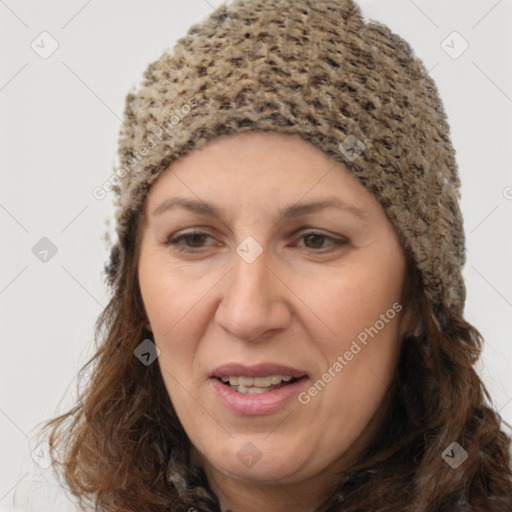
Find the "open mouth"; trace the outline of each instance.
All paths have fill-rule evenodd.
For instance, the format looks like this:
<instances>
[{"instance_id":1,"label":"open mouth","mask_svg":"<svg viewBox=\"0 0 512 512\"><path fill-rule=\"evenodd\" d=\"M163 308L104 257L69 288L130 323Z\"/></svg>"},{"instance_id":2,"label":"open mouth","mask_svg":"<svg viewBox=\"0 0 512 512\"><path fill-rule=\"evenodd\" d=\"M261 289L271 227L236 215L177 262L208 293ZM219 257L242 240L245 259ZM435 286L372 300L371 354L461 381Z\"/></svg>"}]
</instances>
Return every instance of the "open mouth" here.
<instances>
[{"instance_id":1,"label":"open mouth","mask_svg":"<svg viewBox=\"0 0 512 512\"><path fill-rule=\"evenodd\" d=\"M222 407L239 416L254 416L275 414L287 407L293 407L295 396L306 386L309 379L308 374L301 370L277 364L267 363L250 366L235 363L222 366L213 371L210 375L214 390Z\"/></svg>"},{"instance_id":2,"label":"open mouth","mask_svg":"<svg viewBox=\"0 0 512 512\"><path fill-rule=\"evenodd\" d=\"M306 377L298 378L289 376L275 375L255 378L249 377L237 376L233 376L218 378L220 382L233 391L243 394L259 394L271 392L292 384Z\"/></svg>"}]
</instances>

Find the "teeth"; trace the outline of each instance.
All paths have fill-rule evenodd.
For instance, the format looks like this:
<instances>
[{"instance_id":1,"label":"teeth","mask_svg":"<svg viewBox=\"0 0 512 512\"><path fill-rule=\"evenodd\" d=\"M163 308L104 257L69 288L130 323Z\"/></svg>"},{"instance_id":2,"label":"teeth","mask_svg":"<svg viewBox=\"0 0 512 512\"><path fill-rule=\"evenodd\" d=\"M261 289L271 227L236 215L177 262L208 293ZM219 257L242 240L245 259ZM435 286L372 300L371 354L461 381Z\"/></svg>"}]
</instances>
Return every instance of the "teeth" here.
<instances>
[{"instance_id":1,"label":"teeth","mask_svg":"<svg viewBox=\"0 0 512 512\"><path fill-rule=\"evenodd\" d=\"M253 386L254 382L254 380L253 378L240 376L239 378L238 376L238 382L240 386L249 387Z\"/></svg>"},{"instance_id":2,"label":"teeth","mask_svg":"<svg viewBox=\"0 0 512 512\"><path fill-rule=\"evenodd\" d=\"M232 386L238 386L244 389L249 388L249 389L258 388L266 389L273 385L277 385L283 382L289 382L292 378L291 376L275 375L270 376L254 378L242 376L230 376L222 377L221 380L224 383L228 383ZM254 394L251 390L250 394Z\"/></svg>"},{"instance_id":3,"label":"teeth","mask_svg":"<svg viewBox=\"0 0 512 512\"><path fill-rule=\"evenodd\" d=\"M273 388L253 387L248 388L241 386L240 386L236 389L238 393L247 394L259 394L271 391L272 389Z\"/></svg>"},{"instance_id":4,"label":"teeth","mask_svg":"<svg viewBox=\"0 0 512 512\"><path fill-rule=\"evenodd\" d=\"M225 383L229 382L229 384L235 386L239 385L239 377L238 377L232 376L234 377L224 377L220 380Z\"/></svg>"}]
</instances>

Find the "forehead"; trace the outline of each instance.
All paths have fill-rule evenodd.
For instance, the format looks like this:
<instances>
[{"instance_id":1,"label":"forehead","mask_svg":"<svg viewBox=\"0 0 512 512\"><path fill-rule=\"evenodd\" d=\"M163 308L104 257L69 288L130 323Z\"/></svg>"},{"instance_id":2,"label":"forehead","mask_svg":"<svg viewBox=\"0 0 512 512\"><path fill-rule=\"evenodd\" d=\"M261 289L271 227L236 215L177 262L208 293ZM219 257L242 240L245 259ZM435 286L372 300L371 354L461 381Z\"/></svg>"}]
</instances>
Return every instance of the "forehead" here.
<instances>
[{"instance_id":1,"label":"forehead","mask_svg":"<svg viewBox=\"0 0 512 512\"><path fill-rule=\"evenodd\" d=\"M152 213L163 202L175 196L199 202L209 199L217 204L237 205L248 208L253 203L264 198L273 198L265 205L275 209L290 202L316 201L333 197L348 204L350 199L367 208L375 204L375 198L347 170L343 164L335 161L322 151L300 137L268 132L245 132L245 133L221 137L173 162L151 187L148 199L149 208Z\"/></svg>"}]
</instances>

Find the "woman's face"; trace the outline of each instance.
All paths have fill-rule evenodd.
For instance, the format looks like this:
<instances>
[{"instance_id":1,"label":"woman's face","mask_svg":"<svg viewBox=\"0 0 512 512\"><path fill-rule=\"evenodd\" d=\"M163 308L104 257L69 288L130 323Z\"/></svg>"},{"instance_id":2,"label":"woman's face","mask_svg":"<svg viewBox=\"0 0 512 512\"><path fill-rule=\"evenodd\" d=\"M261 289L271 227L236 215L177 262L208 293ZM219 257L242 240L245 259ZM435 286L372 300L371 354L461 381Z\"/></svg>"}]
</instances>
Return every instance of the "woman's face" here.
<instances>
[{"instance_id":1,"label":"woman's face","mask_svg":"<svg viewBox=\"0 0 512 512\"><path fill-rule=\"evenodd\" d=\"M384 397L391 381L406 323L401 301L405 274L405 257L393 228L376 199L340 165L297 136L252 132L221 138L173 163L152 186L147 198L138 272L142 298L159 353L158 362L169 397L207 473L263 484L279 479L281 484L302 482L347 467L378 432L383 413Z\"/></svg>"}]
</instances>

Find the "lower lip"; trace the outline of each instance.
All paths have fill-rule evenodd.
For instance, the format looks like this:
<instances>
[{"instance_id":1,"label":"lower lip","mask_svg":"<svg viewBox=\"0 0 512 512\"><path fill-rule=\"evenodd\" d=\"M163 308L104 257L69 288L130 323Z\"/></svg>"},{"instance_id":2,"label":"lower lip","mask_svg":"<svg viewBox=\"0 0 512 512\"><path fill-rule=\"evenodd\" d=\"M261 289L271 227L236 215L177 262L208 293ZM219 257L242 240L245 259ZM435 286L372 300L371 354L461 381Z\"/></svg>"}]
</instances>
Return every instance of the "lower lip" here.
<instances>
[{"instance_id":1,"label":"lower lip","mask_svg":"<svg viewBox=\"0 0 512 512\"><path fill-rule=\"evenodd\" d=\"M231 411L241 415L251 416L258 415L266 415L275 413L284 408L293 397L298 395L299 391L305 384L307 377L303 377L292 383L272 391L253 395L240 393L233 390L216 378L212 378L214 388L218 394L224 406Z\"/></svg>"}]
</instances>

